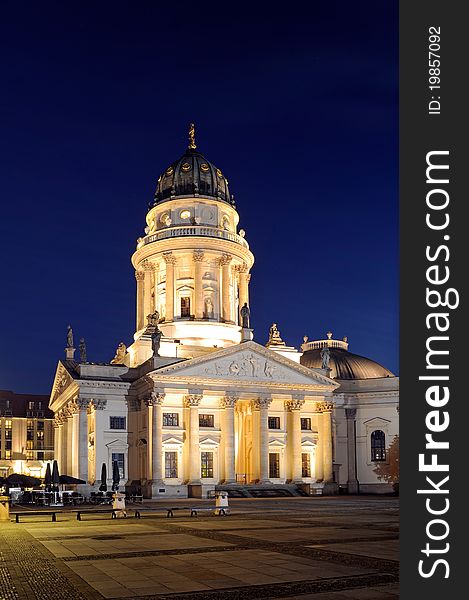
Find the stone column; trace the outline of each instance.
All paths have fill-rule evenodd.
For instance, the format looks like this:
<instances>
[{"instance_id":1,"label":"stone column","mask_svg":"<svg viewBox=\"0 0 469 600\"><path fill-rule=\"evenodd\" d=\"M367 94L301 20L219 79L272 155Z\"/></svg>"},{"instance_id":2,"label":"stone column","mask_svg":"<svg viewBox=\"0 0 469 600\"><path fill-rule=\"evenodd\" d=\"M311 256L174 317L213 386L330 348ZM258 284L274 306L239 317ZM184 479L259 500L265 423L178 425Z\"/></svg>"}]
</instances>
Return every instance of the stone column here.
<instances>
[{"instance_id":1,"label":"stone column","mask_svg":"<svg viewBox=\"0 0 469 600\"><path fill-rule=\"evenodd\" d=\"M356 416L357 408L346 408L345 412L347 427L347 454L348 476L347 486L348 486L348 494L357 494L359 490L357 477L356 462Z\"/></svg>"},{"instance_id":2,"label":"stone column","mask_svg":"<svg viewBox=\"0 0 469 600\"><path fill-rule=\"evenodd\" d=\"M291 433L291 453L292 467L291 471L292 477L292 483L302 483L302 462L301 455L302 451L301 438L301 408L305 402L304 398L295 397L285 403L291 414L291 424L292 428Z\"/></svg>"},{"instance_id":3,"label":"stone column","mask_svg":"<svg viewBox=\"0 0 469 600\"><path fill-rule=\"evenodd\" d=\"M204 308L203 285L203 270L204 252L201 250L194 250L193 254L194 268L194 294L195 310L194 314L196 319L202 319L204 316Z\"/></svg>"},{"instance_id":4,"label":"stone column","mask_svg":"<svg viewBox=\"0 0 469 600\"><path fill-rule=\"evenodd\" d=\"M151 446L151 477L153 486L159 487L163 481L163 463L162 434L162 407L165 395L163 392L152 391L145 400L148 407L153 409L148 413L151 418L151 437L152 441ZM150 431L150 422L148 425L148 431Z\"/></svg>"},{"instance_id":5,"label":"stone column","mask_svg":"<svg viewBox=\"0 0 469 600\"><path fill-rule=\"evenodd\" d=\"M88 412L87 412L90 401L90 399L82 398L77 399L78 411L78 478L88 482Z\"/></svg>"},{"instance_id":6,"label":"stone column","mask_svg":"<svg viewBox=\"0 0 469 600\"><path fill-rule=\"evenodd\" d=\"M318 433L318 440L316 448L315 457L315 476L316 480L324 481L323 449L324 447L324 442L323 423L322 414L319 409L319 405L316 406L318 413L317 411Z\"/></svg>"},{"instance_id":7,"label":"stone column","mask_svg":"<svg viewBox=\"0 0 469 600\"><path fill-rule=\"evenodd\" d=\"M224 442L225 464L225 483L236 483L235 464L235 438L234 411L238 398L234 396L226 396L220 400L220 405L224 410Z\"/></svg>"},{"instance_id":8,"label":"stone column","mask_svg":"<svg viewBox=\"0 0 469 600\"><path fill-rule=\"evenodd\" d=\"M62 431L61 440L61 461L62 462L58 463L59 468L59 472L67 474L68 472L67 444L68 435L67 426L67 418L65 413L62 409L59 414L60 414L61 426Z\"/></svg>"},{"instance_id":9,"label":"stone column","mask_svg":"<svg viewBox=\"0 0 469 600\"><path fill-rule=\"evenodd\" d=\"M144 290L143 317L144 327L147 323L147 316L154 312L152 300L152 282L154 270L154 265L146 261L145 260L144 267Z\"/></svg>"},{"instance_id":10,"label":"stone column","mask_svg":"<svg viewBox=\"0 0 469 600\"><path fill-rule=\"evenodd\" d=\"M200 467L199 426L199 417L198 408L203 396L202 394L188 394L184 400L185 406L189 408L190 413L189 424L189 452L190 458L189 481L190 484L200 484L200 480L201 476Z\"/></svg>"},{"instance_id":11,"label":"stone column","mask_svg":"<svg viewBox=\"0 0 469 600\"><path fill-rule=\"evenodd\" d=\"M176 262L176 258L173 256L172 252L166 252L162 255L166 263L166 287L165 291L166 301L165 320L166 322L174 320L174 266Z\"/></svg>"},{"instance_id":12,"label":"stone column","mask_svg":"<svg viewBox=\"0 0 469 600\"><path fill-rule=\"evenodd\" d=\"M269 476L269 442L268 419L268 409L272 400L271 398L261 397L263 398L257 398L254 402L254 408L259 411L259 483L270 483Z\"/></svg>"},{"instance_id":13,"label":"stone column","mask_svg":"<svg viewBox=\"0 0 469 600\"><path fill-rule=\"evenodd\" d=\"M144 318L144 275L145 277L144 271L135 271L135 276L137 284L137 304L136 308L137 310L136 325L137 331L143 328L145 323Z\"/></svg>"},{"instance_id":14,"label":"stone column","mask_svg":"<svg viewBox=\"0 0 469 600\"><path fill-rule=\"evenodd\" d=\"M245 303L249 306L249 296L248 285L251 277L248 271L248 267L245 263L239 267L239 308L241 309Z\"/></svg>"},{"instance_id":15,"label":"stone column","mask_svg":"<svg viewBox=\"0 0 469 600\"><path fill-rule=\"evenodd\" d=\"M323 459L324 479L325 483L333 481L333 468L332 445L332 411L334 407L333 402L322 402L318 407L322 414L321 418L323 422L322 424L323 440Z\"/></svg>"},{"instance_id":16,"label":"stone column","mask_svg":"<svg viewBox=\"0 0 469 600\"><path fill-rule=\"evenodd\" d=\"M227 254L223 254L219 261L222 271L222 319L225 321L231 321L230 290L230 264L232 260L231 256Z\"/></svg>"},{"instance_id":17,"label":"stone column","mask_svg":"<svg viewBox=\"0 0 469 600\"><path fill-rule=\"evenodd\" d=\"M61 425L59 413L54 416L53 426L54 430L54 457L57 461L59 465L61 464L62 438L62 425Z\"/></svg>"}]
</instances>

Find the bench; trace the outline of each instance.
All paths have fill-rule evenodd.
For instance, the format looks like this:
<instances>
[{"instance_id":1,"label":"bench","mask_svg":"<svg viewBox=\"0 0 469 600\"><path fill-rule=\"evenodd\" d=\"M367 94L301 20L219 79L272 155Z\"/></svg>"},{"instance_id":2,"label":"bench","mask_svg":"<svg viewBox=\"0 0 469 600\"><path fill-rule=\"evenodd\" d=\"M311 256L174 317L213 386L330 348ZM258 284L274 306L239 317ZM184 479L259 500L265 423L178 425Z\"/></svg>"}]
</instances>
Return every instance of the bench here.
<instances>
[{"instance_id":1,"label":"bench","mask_svg":"<svg viewBox=\"0 0 469 600\"><path fill-rule=\"evenodd\" d=\"M219 516L226 516L229 514L229 510L230 510L227 506L226 508L220 507L193 507L192 509L191 507L191 512L190 516L193 517L193 516L197 517L198 516L198 512L205 512L212 513Z\"/></svg>"},{"instance_id":2,"label":"bench","mask_svg":"<svg viewBox=\"0 0 469 600\"><path fill-rule=\"evenodd\" d=\"M51 522L56 522L57 520L56 515L57 511L36 511L30 510L32 511L11 512L10 515L15 515L15 519L16 523L20 523L20 516L41 515L45 515L52 516Z\"/></svg>"},{"instance_id":3,"label":"bench","mask_svg":"<svg viewBox=\"0 0 469 600\"><path fill-rule=\"evenodd\" d=\"M111 517L114 519L117 518L116 513L123 512L123 509L106 508L108 509L87 509L74 511L72 512L76 512L78 521L82 521L82 514L107 514L111 513Z\"/></svg>"},{"instance_id":4,"label":"bench","mask_svg":"<svg viewBox=\"0 0 469 600\"><path fill-rule=\"evenodd\" d=\"M157 512L166 511L167 515L166 514L167 518L174 518L174 511L185 510L189 511L193 510L189 507L162 507L160 508L147 508L135 509L135 518L141 519L141 513Z\"/></svg>"}]
</instances>

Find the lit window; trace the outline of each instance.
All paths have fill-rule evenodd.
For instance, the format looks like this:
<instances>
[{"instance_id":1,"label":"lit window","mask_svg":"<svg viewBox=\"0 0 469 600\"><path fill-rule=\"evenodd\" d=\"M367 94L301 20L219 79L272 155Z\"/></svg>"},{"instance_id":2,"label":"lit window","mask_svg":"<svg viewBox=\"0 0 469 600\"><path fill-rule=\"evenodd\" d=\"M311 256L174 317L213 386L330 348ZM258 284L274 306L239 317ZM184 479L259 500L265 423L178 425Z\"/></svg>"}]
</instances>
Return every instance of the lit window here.
<instances>
[{"instance_id":1,"label":"lit window","mask_svg":"<svg viewBox=\"0 0 469 600\"><path fill-rule=\"evenodd\" d=\"M34 452L30 450L27 450L26 455L26 460L33 460L34 456Z\"/></svg>"},{"instance_id":2,"label":"lit window","mask_svg":"<svg viewBox=\"0 0 469 600\"><path fill-rule=\"evenodd\" d=\"M179 424L179 414L177 413L163 413L163 426L178 426Z\"/></svg>"},{"instance_id":3,"label":"lit window","mask_svg":"<svg viewBox=\"0 0 469 600\"><path fill-rule=\"evenodd\" d=\"M213 478L214 474L213 467L213 452L201 452L201 478Z\"/></svg>"},{"instance_id":4,"label":"lit window","mask_svg":"<svg viewBox=\"0 0 469 600\"><path fill-rule=\"evenodd\" d=\"M280 417L268 417L268 428L271 429L280 429Z\"/></svg>"},{"instance_id":5,"label":"lit window","mask_svg":"<svg viewBox=\"0 0 469 600\"><path fill-rule=\"evenodd\" d=\"M115 416L111 416L110 419L110 429L118 429L125 430L126 428L126 417Z\"/></svg>"},{"instance_id":6,"label":"lit window","mask_svg":"<svg viewBox=\"0 0 469 600\"><path fill-rule=\"evenodd\" d=\"M380 430L376 430L371 433L371 461L386 461L385 438L385 433Z\"/></svg>"},{"instance_id":7,"label":"lit window","mask_svg":"<svg viewBox=\"0 0 469 600\"><path fill-rule=\"evenodd\" d=\"M304 430L311 430L311 418L301 418L301 429Z\"/></svg>"},{"instance_id":8,"label":"lit window","mask_svg":"<svg viewBox=\"0 0 469 600\"><path fill-rule=\"evenodd\" d=\"M307 478L311 477L311 460L310 453L302 453L302 477Z\"/></svg>"},{"instance_id":9,"label":"lit window","mask_svg":"<svg viewBox=\"0 0 469 600\"><path fill-rule=\"evenodd\" d=\"M269 478L279 478L280 476L280 457L279 453L269 453Z\"/></svg>"},{"instance_id":10,"label":"lit window","mask_svg":"<svg viewBox=\"0 0 469 600\"><path fill-rule=\"evenodd\" d=\"M44 432L42 431L37 431L36 433L38 441L39 440L44 440Z\"/></svg>"},{"instance_id":11,"label":"lit window","mask_svg":"<svg viewBox=\"0 0 469 600\"><path fill-rule=\"evenodd\" d=\"M165 452L165 478L178 478L178 469L177 452Z\"/></svg>"},{"instance_id":12,"label":"lit window","mask_svg":"<svg viewBox=\"0 0 469 600\"><path fill-rule=\"evenodd\" d=\"M34 401L30 401L28 404L28 409L31 410L29 411L34 410Z\"/></svg>"},{"instance_id":13,"label":"lit window","mask_svg":"<svg viewBox=\"0 0 469 600\"><path fill-rule=\"evenodd\" d=\"M5 429L11 429L12 427L12 421L10 419L6 419L5 422Z\"/></svg>"},{"instance_id":14,"label":"lit window","mask_svg":"<svg viewBox=\"0 0 469 600\"><path fill-rule=\"evenodd\" d=\"M212 414L199 414L199 426L202 427L214 427L214 415Z\"/></svg>"},{"instance_id":15,"label":"lit window","mask_svg":"<svg viewBox=\"0 0 469 600\"><path fill-rule=\"evenodd\" d=\"M34 421L30 420L28 420L27 423L27 428L28 430L33 429L34 429Z\"/></svg>"},{"instance_id":16,"label":"lit window","mask_svg":"<svg viewBox=\"0 0 469 600\"><path fill-rule=\"evenodd\" d=\"M11 450L5 450L5 458L6 460L10 460L11 458Z\"/></svg>"}]
</instances>

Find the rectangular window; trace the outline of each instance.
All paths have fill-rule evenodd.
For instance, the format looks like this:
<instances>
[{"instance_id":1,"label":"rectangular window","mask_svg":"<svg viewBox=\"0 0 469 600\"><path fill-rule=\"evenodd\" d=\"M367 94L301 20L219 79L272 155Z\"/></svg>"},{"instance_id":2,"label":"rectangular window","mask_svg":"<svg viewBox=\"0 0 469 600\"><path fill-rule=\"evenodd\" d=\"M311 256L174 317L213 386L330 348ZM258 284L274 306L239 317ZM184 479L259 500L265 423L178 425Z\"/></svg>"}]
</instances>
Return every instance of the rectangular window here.
<instances>
[{"instance_id":1,"label":"rectangular window","mask_svg":"<svg viewBox=\"0 0 469 600\"><path fill-rule=\"evenodd\" d=\"M310 453L302 453L302 477L307 478L311 477L311 466Z\"/></svg>"},{"instance_id":2,"label":"rectangular window","mask_svg":"<svg viewBox=\"0 0 469 600\"><path fill-rule=\"evenodd\" d=\"M178 478L178 467L177 452L165 452L165 478Z\"/></svg>"},{"instance_id":3,"label":"rectangular window","mask_svg":"<svg viewBox=\"0 0 469 600\"><path fill-rule=\"evenodd\" d=\"M37 430L39 431L43 431L44 429L44 421L42 421L38 420L37 423Z\"/></svg>"},{"instance_id":4,"label":"rectangular window","mask_svg":"<svg viewBox=\"0 0 469 600\"><path fill-rule=\"evenodd\" d=\"M213 452L201 452L201 478L213 478L214 474L213 469Z\"/></svg>"},{"instance_id":5,"label":"rectangular window","mask_svg":"<svg viewBox=\"0 0 469 600\"><path fill-rule=\"evenodd\" d=\"M214 415L212 414L199 414L199 426L202 427L214 427Z\"/></svg>"},{"instance_id":6,"label":"rectangular window","mask_svg":"<svg viewBox=\"0 0 469 600\"><path fill-rule=\"evenodd\" d=\"M28 450L32 450L33 448L33 441L31 440L27 440L27 444L26 446Z\"/></svg>"},{"instance_id":7,"label":"rectangular window","mask_svg":"<svg viewBox=\"0 0 469 600\"><path fill-rule=\"evenodd\" d=\"M27 430L27 440L33 440L34 438L34 431L32 430Z\"/></svg>"},{"instance_id":8,"label":"rectangular window","mask_svg":"<svg viewBox=\"0 0 469 600\"><path fill-rule=\"evenodd\" d=\"M26 460L33 460L34 456L34 452L31 450L27 450L26 455Z\"/></svg>"},{"instance_id":9,"label":"rectangular window","mask_svg":"<svg viewBox=\"0 0 469 600\"><path fill-rule=\"evenodd\" d=\"M280 429L280 417L270 417L269 415L268 420L268 428L271 429Z\"/></svg>"},{"instance_id":10,"label":"rectangular window","mask_svg":"<svg viewBox=\"0 0 469 600\"><path fill-rule=\"evenodd\" d=\"M12 439L12 430L10 429L6 430L5 431L5 439Z\"/></svg>"},{"instance_id":11,"label":"rectangular window","mask_svg":"<svg viewBox=\"0 0 469 600\"><path fill-rule=\"evenodd\" d=\"M10 419L6 419L5 422L5 429L11 429L12 427L12 421Z\"/></svg>"},{"instance_id":12,"label":"rectangular window","mask_svg":"<svg viewBox=\"0 0 469 600\"><path fill-rule=\"evenodd\" d=\"M39 440L44 440L44 431L38 431L36 433L38 441Z\"/></svg>"},{"instance_id":13,"label":"rectangular window","mask_svg":"<svg viewBox=\"0 0 469 600\"><path fill-rule=\"evenodd\" d=\"M116 416L110 416L110 429L119 430L119 429L124 430L126 429L126 417Z\"/></svg>"},{"instance_id":14,"label":"rectangular window","mask_svg":"<svg viewBox=\"0 0 469 600\"><path fill-rule=\"evenodd\" d=\"M301 429L304 430L311 430L311 418L301 418Z\"/></svg>"},{"instance_id":15,"label":"rectangular window","mask_svg":"<svg viewBox=\"0 0 469 600\"><path fill-rule=\"evenodd\" d=\"M30 401L28 404L28 408L30 411L34 410L34 401Z\"/></svg>"},{"instance_id":16,"label":"rectangular window","mask_svg":"<svg viewBox=\"0 0 469 600\"><path fill-rule=\"evenodd\" d=\"M27 429L29 430L34 429L34 421L30 420L28 420L27 423Z\"/></svg>"},{"instance_id":17,"label":"rectangular window","mask_svg":"<svg viewBox=\"0 0 469 600\"><path fill-rule=\"evenodd\" d=\"M177 413L163 413L163 426L178 426L179 424L179 414Z\"/></svg>"},{"instance_id":18,"label":"rectangular window","mask_svg":"<svg viewBox=\"0 0 469 600\"><path fill-rule=\"evenodd\" d=\"M269 478L279 478L280 476L280 457L279 453L269 453Z\"/></svg>"},{"instance_id":19,"label":"rectangular window","mask_svg":"<svg viewBox=\"0 0 469 600\"><path fill-rule=\"evenodd\" d=\"M6 460L10 460L11 458L11 450L5 450L5 458Z\"/></svg>"},{"instance_id":20,"label":"rectangular window","mask_svg":"<svg viewBox=\"0 0 469 600\"><path fill-rule=\"evenodd\" d=\"M124 465L124 453L112 453L112 457L111 474L112 472L112 467L115 460L118 464L120 477L122 480L125 476Z\"/></svg>"},{"instance_id":21,"label":"rectangular window","mask_svg":"<svg viewBox=\"0 0 469 600\"><path fill-rule=\"evenodd\" d=\"M37 460L44 460L44 452L40 451L41 452L37 452Z\"/></svg>"},{"instance_id":22,"label":"rectangular window","mask_svg":"<svg viewBox=\"0 0 469 600\"><path fill-rule=\"evenodd\" d=\"M190 317L190 297L181 297L181 317Z\"/></svg>"},{"instance_id":23,"label":"rectangular window","mask_svg":"<svg viewBox=\"0 0 469 600\"><path fill-rule=\"evenodd\" d=\"M5 446L6 450L11 450L12 446L12 441L10 440L6 440L5 442Z\"/></svg>"}]
</instances>

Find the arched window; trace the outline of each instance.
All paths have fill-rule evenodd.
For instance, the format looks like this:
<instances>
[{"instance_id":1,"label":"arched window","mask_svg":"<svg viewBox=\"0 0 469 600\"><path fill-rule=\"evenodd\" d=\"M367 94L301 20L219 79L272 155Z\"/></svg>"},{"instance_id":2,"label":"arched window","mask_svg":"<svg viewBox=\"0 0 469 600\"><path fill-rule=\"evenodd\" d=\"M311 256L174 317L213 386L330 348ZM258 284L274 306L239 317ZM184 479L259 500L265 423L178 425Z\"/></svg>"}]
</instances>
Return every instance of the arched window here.
<instances>
[{"instance_id":1,"label":"arched window","mask_svg":"<svg viewBox=\"0 0 469 600\"><path fill-rule=\"evenodd\" d=\"M386 461L385 437L385 433L381 430L376 430L371 433L371 461Z\"/></svg>"}]
</instances>

